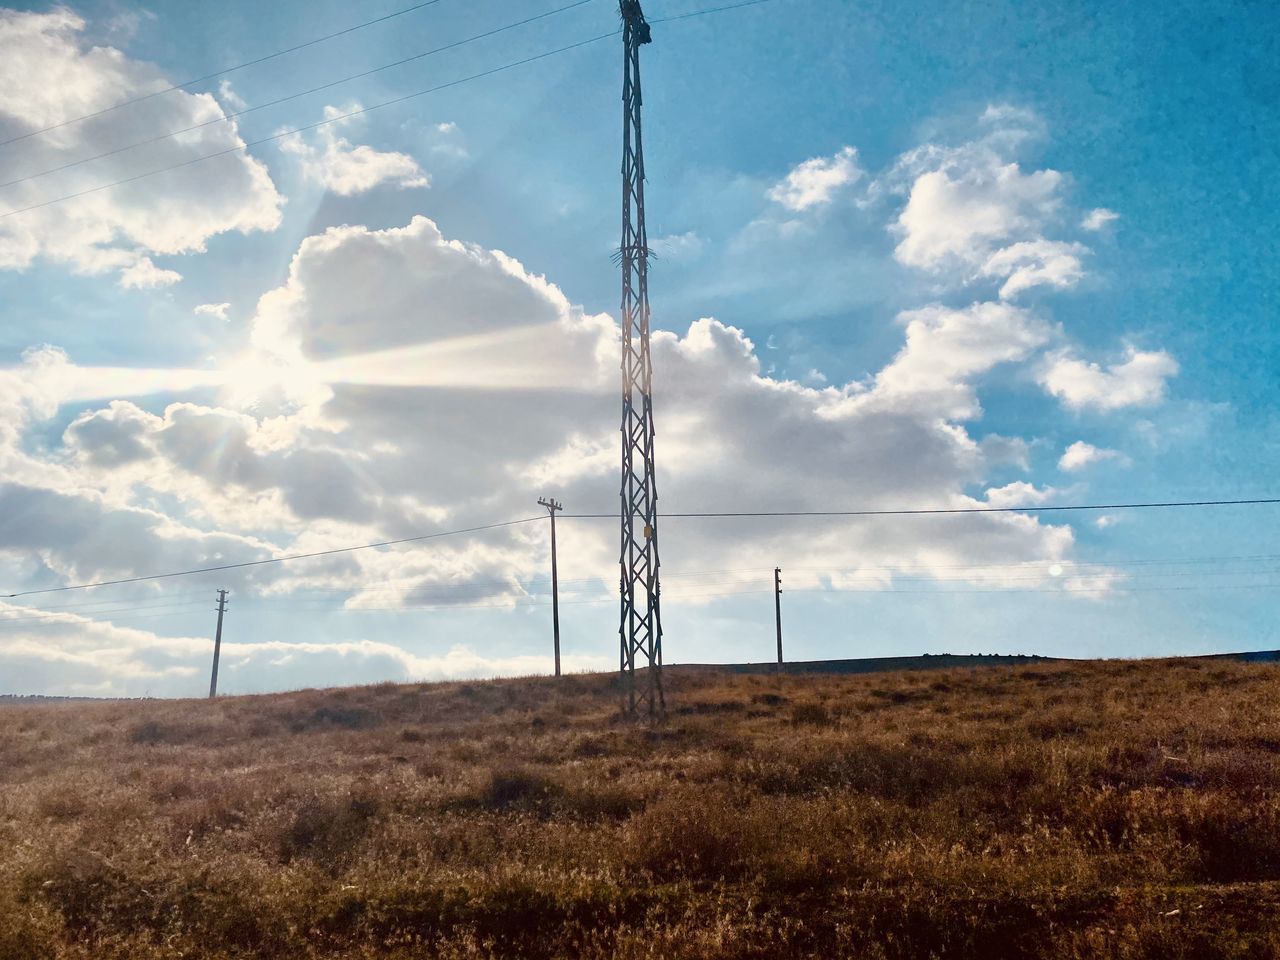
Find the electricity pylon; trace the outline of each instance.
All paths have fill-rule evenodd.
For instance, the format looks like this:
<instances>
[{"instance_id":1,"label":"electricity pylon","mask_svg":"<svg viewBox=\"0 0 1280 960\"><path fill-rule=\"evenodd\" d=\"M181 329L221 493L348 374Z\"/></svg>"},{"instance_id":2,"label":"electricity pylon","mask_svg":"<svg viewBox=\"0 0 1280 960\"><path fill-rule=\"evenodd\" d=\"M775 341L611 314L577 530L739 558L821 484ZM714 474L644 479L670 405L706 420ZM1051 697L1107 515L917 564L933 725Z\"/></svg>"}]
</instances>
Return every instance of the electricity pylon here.
<instances>
[{"instance_id":1,"label":"electricity pylon","mask_svg":"<svg viewBox=\"0 0 1280 960\"><path fill-rule=\"evenodd\" d=\"M621 582L620 662L623 712L632 716L645 712L652 718L660 718L665 710L661 672L662 664L660 602L650 340L650 314L647 283L648 251L644 206L644 167L641 132L640 46L651 42L650 28L637 0L620 0L624 45L624 83L623 216L620 255L622 271L622 389Z\"/></svg>"}]
</instances>

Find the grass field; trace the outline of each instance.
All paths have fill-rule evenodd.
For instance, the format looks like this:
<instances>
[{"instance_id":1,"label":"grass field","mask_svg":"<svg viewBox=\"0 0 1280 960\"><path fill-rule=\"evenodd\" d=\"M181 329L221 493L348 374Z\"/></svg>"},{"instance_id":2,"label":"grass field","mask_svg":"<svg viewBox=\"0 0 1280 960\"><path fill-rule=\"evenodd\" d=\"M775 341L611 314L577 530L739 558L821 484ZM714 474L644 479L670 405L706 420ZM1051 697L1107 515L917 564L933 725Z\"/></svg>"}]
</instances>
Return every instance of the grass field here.
<instances>
[{"instance_id":1,"label":"grass field","mask_svg":"<svg viewBox=\"0 0 1280 960\"><path fill-rule=\"evenodd\" d=\"M124 702L11 707L0 710L0 958L26 958L793 957L919 958L1278 957L1280 945L1280 671L1271 665L1167 660L827 677L669 675L670 719L657 729L618 722L611 677L354 688L208 701Z\"/></svg>"}]
</instances>

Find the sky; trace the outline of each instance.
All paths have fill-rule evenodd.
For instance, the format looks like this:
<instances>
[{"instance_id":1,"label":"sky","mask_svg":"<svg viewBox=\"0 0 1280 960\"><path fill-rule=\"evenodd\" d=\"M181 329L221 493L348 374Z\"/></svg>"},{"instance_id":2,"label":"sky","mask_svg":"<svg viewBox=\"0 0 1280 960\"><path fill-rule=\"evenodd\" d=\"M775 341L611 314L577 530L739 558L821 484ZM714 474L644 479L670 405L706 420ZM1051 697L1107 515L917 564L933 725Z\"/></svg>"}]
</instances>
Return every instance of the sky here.
<instances>
[{"instance_id":1,"label":"sky","mask_svg":"<svg viewBox=\"0 0 1280 960\"><path fill-rule=\"evenodd\" d=\"M382 681L547 673L552 667L548 524L536 498L557 497L564 668L596 671L617 666L619 387L621 41L612 0L462 0L333 2L87 2L0 7L0 595L0 672L0 693L96 696L197 696L207 690L216 590L229 590L219 691L240 693ZM1278 9L1268 2L894 4L777 0L695 16L713 0L647 0L654 42L642 49L659 496L662 513L1028 507L1280 496L1280 339L1275 318L1280 207ZM781 566L786 654L792 660L952 652L1134 657L1280 648L1280 505L903 517L668 519L660 525L666 662L765 661L774 656L773 569ZM436 534L515 520L529 522L370 550L81 590L61 588ZM210 75L384 16L386 20L216 77Z\"/></svg>"}]
</instances>

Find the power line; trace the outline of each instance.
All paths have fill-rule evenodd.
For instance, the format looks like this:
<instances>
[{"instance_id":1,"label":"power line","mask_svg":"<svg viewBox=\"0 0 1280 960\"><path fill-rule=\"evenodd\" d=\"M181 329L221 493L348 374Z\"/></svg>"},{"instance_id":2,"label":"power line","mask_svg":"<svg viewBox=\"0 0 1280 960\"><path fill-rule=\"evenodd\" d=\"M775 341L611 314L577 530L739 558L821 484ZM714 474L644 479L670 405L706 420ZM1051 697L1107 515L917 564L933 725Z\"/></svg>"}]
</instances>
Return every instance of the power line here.
<instances>
[{"instance_id":1,"label":"power line","mask_svg":"<svg viewBox=\"0 0 1280 960\"><path fill-rule=\"evenodd\" d=\"M707 9L699 10L683 14L674 15L648 21L651 25L671 22L711 14L739 9L771 2L773 0L747 0L738 3Z\"/></svg>"},{"instance_id":2,"label":"power line","mask_svg":"<svg viewBox=\"0 0 1280 960\"><path fill-rule=\"evenodd\" d=\"M607 39L618 34L614 31L519 60L456 80L387 100L342 114L218 151L62 196L0 214L2 219L138 181L153 176L213 159L245 151L249 148L275 141L306 131L319 128L432 93L473 81Z\"/></svg>"},{"instance_id":3,"label":"power line","mask_svg":"<svg viewBox=\"0 0 1280 960\"><path fill-rule=\"evenodd\" d=\"M859 594L873 596L885 595L950 596L999 594L1014 597L1049 594L1068 597L1079 595L1124 595L1132 593L1171 593L1217 591L1265 591L1280 590L1280 581L1272 583L1218 584L1142 587L1129 587L1123 584L1092 588L1034 588L904 589L891 587L855 589L835 587L793 588L790 593L819 594L829 596ZM352 614L371 613L408 613L425 610L442 611L489 609L502 610L550 606L552 600L523 597L507 601L478 601L457 603L442 601L396 606L343 607L339 612ZM0 623L60 621L70 615L97 622L109 622L162 619L189 615L197 610L199 605L158 613L131 614L123 611L96 611L92 615L68 614L0 619ZM762 583L746 589L667 593L668 600L703 600L753 596L772 596L773 588ZM610 605L617 603L616 595L593 598L560 600L561 606ZM273 602L273 606L295 609L306 601L284 600ZM110 618L105 621L93 619L101 614Z\"/></svg>"},{"instance_id":4,"label":"power line","mask_svg":"<svg viewBox=\"0 0 1280 960\"><path fill-rule=\"evenodd\" d=\"M98 117L122 108L192 86L296 52L439 3L442 0L426 0L412 6L351 26L327 35L297 44L279 51L176 84L172 86L118 102L113 105L94 112L67 119L46 127L0 141L0 147L29 139L73 124Z\"/></svg>"},{"instance_id":5,"label":"power line","mask_svg":"<svg viewBox=\"0 0 1280 960\"><path fill-rule=\"evenodd\" d=\"M150 581L213 572L253 567L302 559L307 559L423 541L520 525L536 521L542 517L529 517L520 519L373 543L278 557L120 579L24 591L3 595L9 599L19 597Z\"/></svg>"},{"instance_id":6,"label":"power line","mask_svg":"<svg viewBox=\"0 0 1280 960\"><path fill-rule=\"evenodd\" d=\"M1280 504L1280 498L1253 499L1152 502L1043 506L889 509L842 510L832 511L740 511L665 513L661 517L690 519L751 518L845 517L940 515L1022 513L1163 508L1207 507L1248 505ZM602 514L565 514L562 519L617 519L617 513Z\"/></svg>"},{"instance_id":7,"label":"power line","mask_svg":"<svg viewBox=\"0 0 1280 960\"><path fill-rule=\"evenodd\" d=\"M1152 508L1178 508L1280 504L1280 498L1256 498L1252 499L1151 502L1047 506L1020 508L946 508L840 511L676 512L661 515L668 519L711 518L753 518L946 515L950 514L1109 510ZM9 593L0 597L10 599L26 596L143 582L197 574L265 565L391 546L526 524L542 519L538 516L373 543L336 548L328 550L121 579ZM570 519L617 519L614 514L576 514L563 517ZM1271 554L1252 557L1224 558L1217 559L1271 559ZM1026 561L1024 562L1053 563L1062 561ZM1133 562L1180 562L1154 560ZM1105 566L1107 561L1098 561L1097 565Z\"/></svg>"},{"instance_id":8,"label":"power line","mask_svg":"<svg viewBox=\"0 0 1280 960\"><path fill-rule=\"evenodd\" d=\"M218 116L208 120L73 161L0 184L0 190L88 163L120 154L137 148L169 139L213 125L230 121L254 112L294 100L360 79L517 28L584 5L594 0L577 0L573 3L402 59L272 100Z\"/></svg>"},{"instance_id":9,"label":"power line","mask_svg":"<svg viewBox=\"0 0 1280 960\"><path fill-rule=\"evenodd\" d=\"M1016 569L1042 565L1068 564L1073 568L1162 565L1182 565L1215 564L1233 562L1280 562L1280 554L1257 554L1251 555L1176 558L1152 558L1087 561L1065 558L1030 559L1005 563L957 564L930 564L934 569L965 570ZM861 565L855 568L846 569L896 571L901 569L901 565ZM832 569L831 565L792 565L790 569L807 571ZM759 570L759 566L745 568L734 568L716 572L738 572Z\"/></svg>"},{"instance_id":10,"label":"power line","mask_svg":"<svg viewBox=\"0 0 1280 960\"><path fill-rule=\"evenodd\" d=\"M133 610L144 611L137 616L149 618L153 615L151 611L165 609L170 612L154 616L173 616L204 609L205 603L201 601L185 601L180 603L158 604L147 606L113 608L89 610L83 612L71 611L60 611L38 612L38 608L28 608L34 611L31 615L12 617L0 617L0 624L39 621L37 622L62 621L69 617L93 620L104 618L109 620L134 618Z\"/></svg>"},{"instance_id":11,"label":"power line","mask_svg":"<svg viewBox=\"0 0 1280 960\"><path fill-rule=\"evenodd\" d=\"M796 567L803 571L822 571L841 584L915 583L1041 583L1056 580L1063 582L1109 572L1104 564L1085 565L1067 561L1070 566L1058 575L1047 573L1036 576L1002 576L985 578L904 574L885 568L885 576L870 575L864 567L855 575L842 575L843 571L835 567ZM532 584L539 578L523 581L516 577L506 580L476 580L453 584L435 584L407 592L406 602L397 604L395 609L452 602L446 598L482 595L491 589L518 585L523 592L518 599L549 595L550 586L543 577L541 588L533 589ZM352 583L344 589L298 590L306 596L287 598L290 603L319 604L336 602L337 598L386 599L400 597L405 593L390 588L370 591L363 589L371 583L382 585L384 581ZM1188 577L1214 578L1248 576L1259 577L1280 574L1280 570L1269 567L1262 569L1209 570L1183 570L1127 573L1113 582L1126 583L1132 580L1161 580ZM756 577L726 576L722 570L667 575L667 579L695 586L736 586L767 582L766 573L753 567ZM559 581L561 586L591 586L608 582L608 577L603 574L593 577ZM271 597L244 597L241 603L251 603L256 599L274 603ZM1093 572L1091 567L1101 567L1101 571ZM361 606L350 609L375 609ZM840 589L834 582L830 589Z\"/></svg>"},{"instance_id":12,"label":"power line","mask_svg":"<svg viewBox=\"0 0 1280 960\"><path fill-rule=\"evenodd\" d=\"M60 614L77 615L83 610L88 616L103 613L113 613L131 610L149 610L204 603L198 599L156 598L160 602L138 603L117 599L105 603L44 607L11 605L0 611L0 622L10 619L25 619L27 615L56 615ZM7 616L15 613L19 616Z\"/></svg>"},{"instance_id":13,"label":"power line","mask_svg":"<svg viewBox=\"0 0 1280 960\"><path fill-rule=\"evenodd\" d=\"M39 607L39 611L45 612L69 610L76 610L130 603L139 607L151 606L153 602L160 601L167 603L180 600L193 600L205 594L183 593L181 594L143 598L138 601L129 601L126 597L107 598ZM21 611L29 609L25 607L9 604L7 612ZM7 611L0 610L0 614Z\"/></svg>"},{"instance_id":14,"label":"power line","mask_svg":"<svg viewBox=\"0 0 1280 960\"><path fill-rule=\"evenodd\" d=\"M425 0L425 1L280 50L148 93L121 101L97 111L67 119L51 125L0 141L0 147L20 142L87 120L96 118L126 107L193 86L315 46L320 44L437 4L442 0ZM748 0L744 2L657 19L650 23L664 23L766 3L773 0Z\"/></svg>"},{"instance_id":15,"label":"power line","mask_svg":"<svg viewBox=\"0 0 1280 960\"><path fill-rule=\"evenodd\" d=\"M894 594L939 595L982 594L997 593L1014 596L1029 594L1053 594L1068 596L1079 594L1144 593L1233 590L1280 590L1280 582L1265 584L1215 584L1127 588L1120 584L1094 588L1020 589L982 588L963 590L948 589L943 590L901 589L890 588L850 590L818 588L808 588L789 591L793 593L856 593L872 595L887 593Z\"/></svg>"}]
</instances>

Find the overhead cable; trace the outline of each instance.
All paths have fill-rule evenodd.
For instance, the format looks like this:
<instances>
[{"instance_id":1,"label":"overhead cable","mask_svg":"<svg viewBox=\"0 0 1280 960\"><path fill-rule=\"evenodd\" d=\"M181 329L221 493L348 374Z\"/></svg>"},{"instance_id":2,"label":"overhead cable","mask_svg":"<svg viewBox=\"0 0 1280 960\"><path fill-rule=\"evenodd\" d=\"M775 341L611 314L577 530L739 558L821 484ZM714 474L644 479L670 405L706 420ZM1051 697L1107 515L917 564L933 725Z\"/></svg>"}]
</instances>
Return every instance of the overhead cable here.
<instances>
[{"instance_id":1,"label":"overhead cable","mask_svg":"<svg viewBox=\"0 0 1280 960\"><path fill-rule=\"evenodd\" d=\"M0 141L0 147L29 139L80 122L102 116L128 106L206 82L210 80L296 52L439 3L442 0L426 0L411 6L275 52L161 89L120 101L112 105L93 112L70 118L51 125Z\"/></svg>"},{"instance_id":2,"label":"overhead cable","mask_svg":"<svg viewBox=\"0 0 1280 960\"><path fill-rule=\"evenodd\" d=\"M662 514L663 519L714 518L860 517L865 516L931 516L957 514L1012 513L1055 511L1079 511L1160 508L1182 508L1280 504L1280 498L1255 498L1249 499L1149 502L994 508L940 508L824 511L680 512ZM0 599L149 581L197 574L265 565L372 549L521 525L545 519L545 516L536 516L368 544L336 548L328 550L134 577L3 594ZM618 519L616 514L566 514L561 519Z\"/></svg>"},{"instance_id":3,"label":"overhead cable","mask_svg":"<svg viewBox=\"0 0 1280 960\"><path fill-rule=\"evenodd\" d=\"M183 135L217 124L230 121L254 112L294 100L360 79L489 37L581 6L594 0L576 0L573 3L402 59L259 104L245 107L189 126L157 135L5 182L0 182L0 188L5 188L126 152L137 148Z\"/></svg>"},{"instance_id":4,"label":"overhead cable","mask_svg":"<svg viewBox=\"0 0 1280 960\"><path fill-rule=\"evenodd\" d=\"M323 127L393 105L489 76L613 37L617 30L529 57L419 91L397 97L308 124L281 131L271 135L224 149L76 192L0 213L2 219L78 198L220 157L241 153L251 147L280 140L299 133Z\"/></svg>"},{"instance_id":5,"label":"overhead cable","mask_svg":"<svg viewBox=\"0 0 1280 960\"><path fill-rule=\"evenodd\" d=\"M298 133L323 127L390 106L489 76L598 42L618 35L619 30L610 32L423 90L397 97L310 124L303 125L229 148L92 187L0 213L0 219L6 218L82 197L216 158L240 153L252 147L280 140ZM699 10L667 18L669 20L683 20L759 4L773 0L751 0L749 2ZM548 16L561 10L556 10L542 16Z\"/></svg>"},{"instance_id":6,"label":"overhead cable","mask_svg":"<svg viewBox=\"0 0 1280 960\"><path fill-rule=\"evenodd\" d=\"M277 557L119 579L16 592L2 596L9 599L19 597L158 580L205 573L247 568L298 560L321 557L437 539L526 524L544 518L539 516L519 519L372 543Z\"/></svg>"},{"instance_id":7,"label":"overhead cable","mask_svg":"<svg viewBox=\"0 0 1280 960\"><path fill-rule=\"evenodd\" d=\"M662 518L707 518L711 519L734 518L860 517L889 516L1031 513L1161 508L1174 508L1280 504L1280 498L1260 498L1254 499L1150 502L1047 506L975 507L896 509L821 510L747 511L690 512L662 513ZM564 514L560 519L619 519L616 513Z\"/></svg>"}]
</instances>

